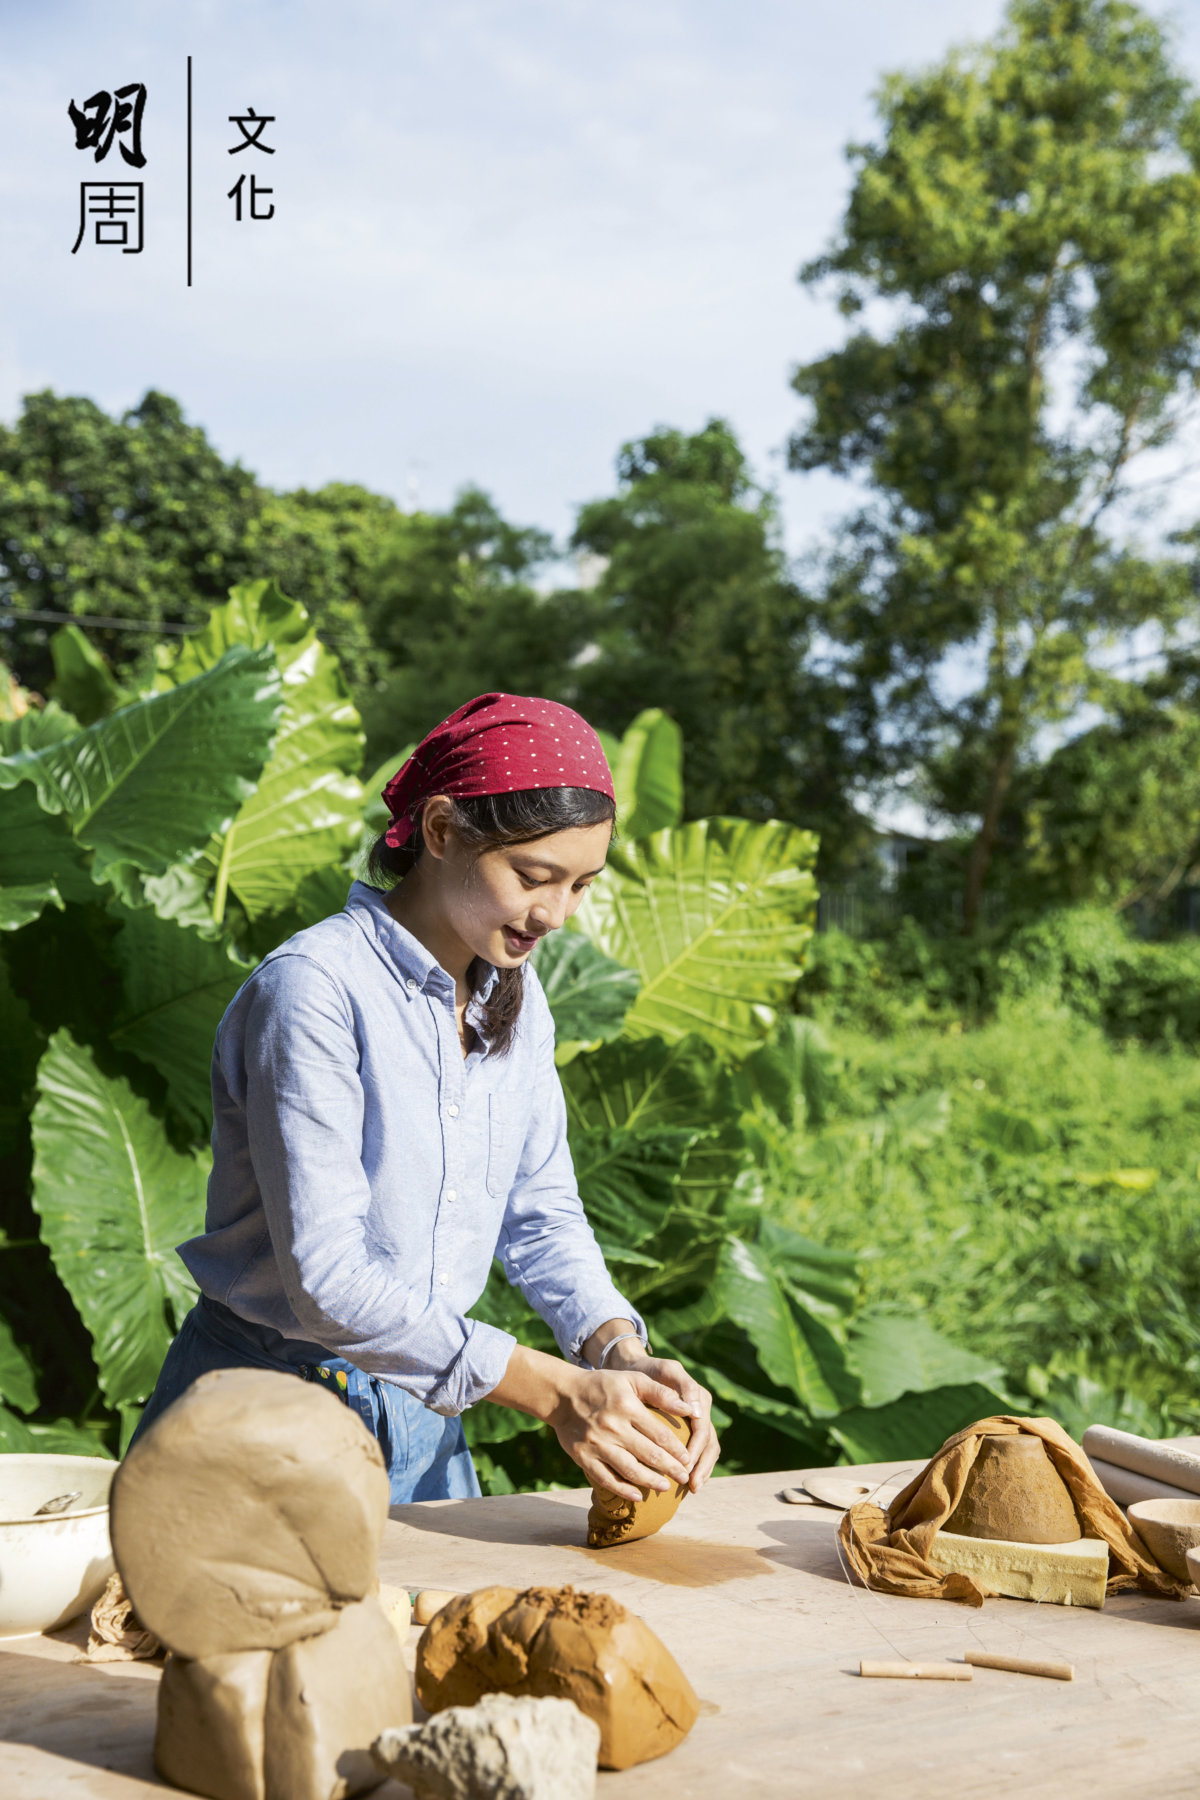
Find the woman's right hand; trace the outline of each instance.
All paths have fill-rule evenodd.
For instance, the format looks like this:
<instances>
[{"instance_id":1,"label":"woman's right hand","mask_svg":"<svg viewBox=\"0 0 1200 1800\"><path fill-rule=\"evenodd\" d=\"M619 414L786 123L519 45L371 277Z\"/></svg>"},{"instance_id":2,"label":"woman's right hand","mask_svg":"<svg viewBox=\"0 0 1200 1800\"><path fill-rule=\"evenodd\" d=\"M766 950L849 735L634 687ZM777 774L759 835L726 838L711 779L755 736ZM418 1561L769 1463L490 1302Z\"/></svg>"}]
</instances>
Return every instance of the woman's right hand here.
<instances>
[{"instance_id":1,"label":"woman's right hand","mask_svg":"<svg viewBox=\"0 0 1200 1800\"><path fill-rule=\"evenodd\" d=\"M572 1370L574 1378L562 1384L558 1403L548 1420L562 1447L592 1483L636 1503L646 1488L666 1492L674 1482L686 1486L690 1475L684 1447L663 1419L648 1409L655 1407L678 1415L681 1410L679 1394L648 1376L634 1371L589 1372Z\"/></svg>"}]
</instances>

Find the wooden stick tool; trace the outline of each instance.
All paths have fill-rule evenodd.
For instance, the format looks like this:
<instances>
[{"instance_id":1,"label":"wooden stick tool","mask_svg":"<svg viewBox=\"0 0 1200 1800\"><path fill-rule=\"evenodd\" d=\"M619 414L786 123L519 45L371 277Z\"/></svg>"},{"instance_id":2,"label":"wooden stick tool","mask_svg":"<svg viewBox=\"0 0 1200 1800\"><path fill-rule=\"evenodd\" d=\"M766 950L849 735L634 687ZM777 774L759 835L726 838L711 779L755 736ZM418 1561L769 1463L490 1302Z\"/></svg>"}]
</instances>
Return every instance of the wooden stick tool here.
<instances>
[{"instance_id":1,"label":"wooden stick tool","mask_svg":"<svg viewBox=\"0 0 1200 1800\"><path fill-rule=\"evenodd\" d=\"M1000 1670L1067 1681L1074 1680L1074 1665L1060 1662L1003 1656L974 1650L965 1653L965 1661L974 1666Z\"/></svg>"},{"instance_id":2,"label":"wooden stick tool","mask_svg":"<svg viewBox=\"0 0 1200 1800\"><path fill-rule=\"evenodd\" d=\"M972 1679L972 1669L964 1664L866 1660L860 1661L860 1676L866 1678L892 1678L951 1681L968 1681Z\"/></svg>"}]
</instances>

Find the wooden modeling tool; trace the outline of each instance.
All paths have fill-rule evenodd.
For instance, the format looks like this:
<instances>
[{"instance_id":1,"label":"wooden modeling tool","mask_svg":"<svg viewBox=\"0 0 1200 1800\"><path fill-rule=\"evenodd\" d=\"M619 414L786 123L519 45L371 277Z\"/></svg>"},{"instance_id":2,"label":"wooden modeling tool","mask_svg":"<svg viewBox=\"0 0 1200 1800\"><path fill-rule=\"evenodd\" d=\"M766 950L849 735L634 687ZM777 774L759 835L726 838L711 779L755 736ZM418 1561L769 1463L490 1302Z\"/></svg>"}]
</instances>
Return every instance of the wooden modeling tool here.
<instances>
[{"instance_id":1,"label":"wooden modeling tool","mask_svg":"<svg viewBox=\"0 0 1200 1800\"><path fill-rule=\"evenodd\" d=\"M950 1663L926 1663L895 1661L871 1661L863 1659L860 1663L860 1676L866 1678L891 1678L954 1681L970 1681L973 1677L972 1669L964 1664Z\"/></svg>"},{"instance_id":2,"label":"wooden modeling tool","mask_svg":"<svg viewBox=\"0 0 1200 1800\"><path fill-rule=\"evenodd\" d=\"M1074 1680L1074 1667L1069 1663L995 1655L980 1651L967 1651L964 1660L974 1666L1067 1681Z\"/></svg>"}]
</instances>

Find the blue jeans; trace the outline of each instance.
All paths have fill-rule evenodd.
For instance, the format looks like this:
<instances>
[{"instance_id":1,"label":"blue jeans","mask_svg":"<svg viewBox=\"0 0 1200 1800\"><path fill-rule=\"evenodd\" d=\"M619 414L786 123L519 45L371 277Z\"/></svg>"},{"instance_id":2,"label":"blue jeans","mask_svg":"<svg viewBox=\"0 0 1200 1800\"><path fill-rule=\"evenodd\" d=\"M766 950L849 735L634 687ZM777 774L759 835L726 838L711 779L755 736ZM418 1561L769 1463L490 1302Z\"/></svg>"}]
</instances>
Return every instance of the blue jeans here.
<instances>
[{"instance_id":1,"label":"blue jeans","mask_svg":"<svg viewBox=\"0 0 1200 1800\"><path fill-rule=\"evenodd\" d=\"M317 1368L347 1377L345 1386L328 1384L355 1411L379 1443L391 1479L391 1503L478 1496L481 1492L460 1419L435 1414L396 1385L365 1373L343 1358L331 1356L320 1346L284 1337L272 1328L251 1323L207 1296L201 1296L171 1345L132 1441L136 1441L155 1419L200 1376L216 1369L247 1367L271 1369L315 1380Z\"/></svg>"}]
</instances>

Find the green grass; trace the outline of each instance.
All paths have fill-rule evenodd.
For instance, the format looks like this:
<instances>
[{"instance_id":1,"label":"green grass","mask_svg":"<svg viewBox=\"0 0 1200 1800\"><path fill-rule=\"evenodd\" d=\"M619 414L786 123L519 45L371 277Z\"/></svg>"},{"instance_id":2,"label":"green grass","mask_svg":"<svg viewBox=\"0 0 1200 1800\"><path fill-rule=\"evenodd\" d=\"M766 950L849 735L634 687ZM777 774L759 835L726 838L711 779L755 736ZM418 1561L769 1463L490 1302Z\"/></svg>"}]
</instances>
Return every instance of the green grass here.
<instances>
[{"instance_id":1,"label":"green grass","mask_svg":"<svg viewBox=\"0 0 1200 1800\"><path fill-rule=\"evenodd\" d=\"M841 1023L828 1029L840 1065L834 1100L822 1124L778 1141L773 1148L767 1202L794 1227L828 1244L864 1251L868 1301L923 1309L933 1324L960 1343L1003 1364L1014 1399L1051 1413L1076 1434L1095 1418L1150 1432L1200 1430L1200 1062L1189 1049L1114 1045L1099 1029L1064 1009L1023 1000L1003 1006L998 1020L971 1031L957 1021L909 1025L887 1036L867 1035Z\"/></svg>"}]
</instances>

